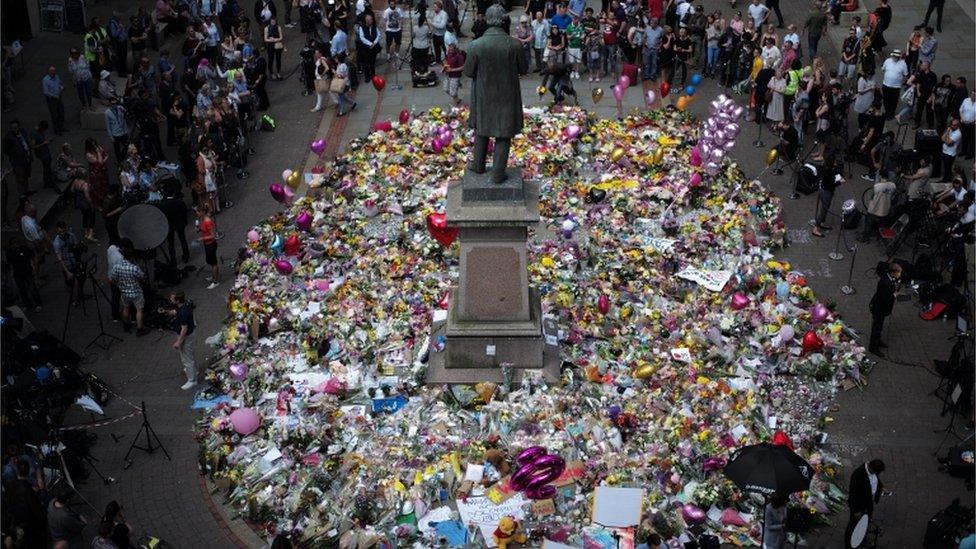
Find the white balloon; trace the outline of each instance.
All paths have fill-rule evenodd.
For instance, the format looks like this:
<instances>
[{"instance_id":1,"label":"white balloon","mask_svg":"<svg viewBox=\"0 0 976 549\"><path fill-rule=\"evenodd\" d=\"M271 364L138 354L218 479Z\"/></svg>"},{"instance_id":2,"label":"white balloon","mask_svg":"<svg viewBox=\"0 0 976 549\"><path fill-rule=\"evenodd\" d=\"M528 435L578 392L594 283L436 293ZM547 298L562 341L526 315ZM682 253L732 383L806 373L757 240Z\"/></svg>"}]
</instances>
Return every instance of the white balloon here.
<instances>
[{"instance_id":1,"label":"white balloon","mask_svg":"<svg viewBox=\"0 0 976 549\"><path fill-rule=\"evenodd\" d=\"M281 176L283 181L287 180L293 172L291 169L286 169L282 172Z\"/></svg>"}]
</instances>

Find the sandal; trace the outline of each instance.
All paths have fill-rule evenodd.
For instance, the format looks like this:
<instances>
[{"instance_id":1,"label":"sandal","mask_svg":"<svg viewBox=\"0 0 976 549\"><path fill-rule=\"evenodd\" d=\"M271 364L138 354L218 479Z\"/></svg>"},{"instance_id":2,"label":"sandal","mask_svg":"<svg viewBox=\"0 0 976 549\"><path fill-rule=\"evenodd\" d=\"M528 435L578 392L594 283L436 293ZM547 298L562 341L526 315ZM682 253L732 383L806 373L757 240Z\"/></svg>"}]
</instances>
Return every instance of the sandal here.
<instances>
[{"instance_id":1,"label":"sandal","mask_svg":"<svg viewBox=\"0 0 976 549\"><path fill-rule=\"evenodd\" d=\"M818 230L815 229L811 231L811 233L812 235L817 237L824 238L825 236L823 233L818 231Z\"/></svg>"}]
</instances>

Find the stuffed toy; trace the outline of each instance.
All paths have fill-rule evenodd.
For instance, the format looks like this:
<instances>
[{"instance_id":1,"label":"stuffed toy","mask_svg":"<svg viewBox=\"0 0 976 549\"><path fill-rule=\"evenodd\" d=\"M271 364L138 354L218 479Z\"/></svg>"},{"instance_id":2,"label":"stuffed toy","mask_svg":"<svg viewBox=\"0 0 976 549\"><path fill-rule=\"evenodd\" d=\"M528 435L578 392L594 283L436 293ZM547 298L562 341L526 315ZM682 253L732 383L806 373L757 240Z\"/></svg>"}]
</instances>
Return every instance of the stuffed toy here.
<instances>
[{"instance_id":1,"label":"stuffed toy","mask_svg":"<svg viewBox=\"0 0 976 549\"><path fill-rule=\"evenodd\" d=\"M508 544L512 542L521 543L526 542L527 538L525 534L520 530L521 524L512 516L504 516L499 521L498 526L493 534L494 539L499 549L507 549Z\"/></svg>"},{"instance_id":2,"label":"stuffed toy","mask_svg":"<svg viewBox=\"0 0 976 549\"><path fill-rule=\"evenodd\" d=\"M495 478L489 478L495 475L486 475L482 482L486 486L501 478L503 478L511 473L511 467L503 450L495 449L490 449L485 452L484 459L498 474Z\"/></svg>"}]
</instances>

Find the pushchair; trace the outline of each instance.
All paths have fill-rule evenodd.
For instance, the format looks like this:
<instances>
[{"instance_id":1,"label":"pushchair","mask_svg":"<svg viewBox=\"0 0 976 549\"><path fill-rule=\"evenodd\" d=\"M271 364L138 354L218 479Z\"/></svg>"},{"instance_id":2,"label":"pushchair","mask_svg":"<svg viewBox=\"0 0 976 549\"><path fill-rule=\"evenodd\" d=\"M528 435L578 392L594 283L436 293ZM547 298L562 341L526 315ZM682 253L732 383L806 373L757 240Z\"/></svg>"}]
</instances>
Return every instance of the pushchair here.
<instances>
[{"instance_id":1,"label":"pushchair","mask_svg":"<svg viewBox=\"0 0 976 549\"><path fill-rule=\"evenodd\" d=\"M430 56L429 48L426 50L420 50L411 48L411 58L410 62L412 85L415 88L433 87L438 85L438 78L436 73L431 69L429 64Z\"/></svg>"}]
</instances>

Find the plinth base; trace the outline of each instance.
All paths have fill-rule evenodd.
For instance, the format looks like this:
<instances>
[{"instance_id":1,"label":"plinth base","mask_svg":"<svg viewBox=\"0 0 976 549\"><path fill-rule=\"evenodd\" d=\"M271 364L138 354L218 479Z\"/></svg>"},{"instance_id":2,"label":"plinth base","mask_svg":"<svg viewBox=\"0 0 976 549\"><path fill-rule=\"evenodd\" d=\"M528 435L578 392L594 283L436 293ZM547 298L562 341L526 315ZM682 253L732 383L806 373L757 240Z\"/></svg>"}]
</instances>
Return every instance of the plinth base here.
<instances>
[{"instance_id":1,"label":"plinth base","mask_svg":"<svg viewBox=\"0 0 976 549\"><path fill-rule=\"evenodd\" d=\"M429 359L426 377L426 384L471 384L481 382L487 382L500 383L504 382L501 367L447 367L447 355L446 348L440 352L431 351ZM512 373L512 383L518 383L522 380L524 372L533 371L541 372L543 378L549 383L558 383L560 379L560 361L558 345L550 345L543 343L542 364L535 368L531 368L517 364L513 364ZM446 336L447 322L439 322L434 324L431 334L432 340L436 341L439 336Z\"/></svg>"}]
</instances>

